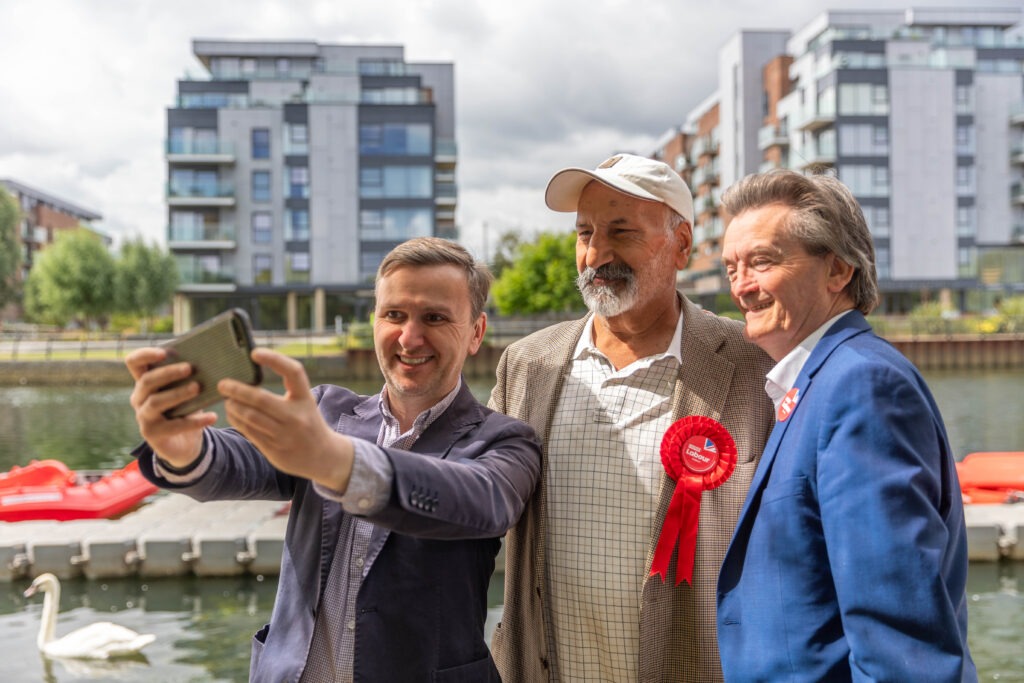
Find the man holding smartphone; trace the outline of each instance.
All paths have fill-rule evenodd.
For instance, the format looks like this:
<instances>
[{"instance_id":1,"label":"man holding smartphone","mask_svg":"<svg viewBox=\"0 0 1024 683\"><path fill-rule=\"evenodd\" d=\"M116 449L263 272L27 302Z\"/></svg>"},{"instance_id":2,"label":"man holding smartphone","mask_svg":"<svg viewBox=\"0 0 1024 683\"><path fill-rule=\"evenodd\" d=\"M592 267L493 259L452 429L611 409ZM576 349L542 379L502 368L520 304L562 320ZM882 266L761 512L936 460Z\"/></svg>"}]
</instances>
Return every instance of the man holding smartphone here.
<instances>
[{"instance_id":1,"label":"man holding smartphone","mask_svg":"<svg viewBox=\"0 0 1024 683\"><path fill-rule=\"evenodd\" d=\"M399 245L384 259L377 274L374 342L385 385L378 395L362 397L342 387L322 385L312 389L301 363L266 349L255 349L252 360L283 378L283 396L229 379L219 383L231 429L214 429L215 413L201 411L173 420L164 413L199 393L197 382L165 388L194 371L187 362L158 366L167 354L163 348L138 349L125 360L136 383L131 400L144 442L136 451L143 473L156 484L203 500L257 498L292 501L279 584L271 621L254 637L250 681L327 681L500 680L484 639L487 588L502 535L517 521L535 487L540 472L540 446L531 427L479 405L461 378L464 361L479 349L486 327L485 302L492 277L486 268L455 242L421 237Z\"/></svg>"}]
</instances>

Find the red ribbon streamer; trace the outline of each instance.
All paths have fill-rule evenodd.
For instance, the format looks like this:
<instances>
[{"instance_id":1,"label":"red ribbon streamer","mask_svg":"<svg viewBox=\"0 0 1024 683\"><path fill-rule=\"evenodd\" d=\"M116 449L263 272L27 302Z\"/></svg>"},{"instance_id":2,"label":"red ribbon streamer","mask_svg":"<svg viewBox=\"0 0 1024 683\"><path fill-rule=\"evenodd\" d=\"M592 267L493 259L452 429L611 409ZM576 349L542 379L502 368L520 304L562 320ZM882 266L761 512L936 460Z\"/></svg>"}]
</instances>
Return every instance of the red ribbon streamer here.
<instances>
[{"instance_id":1,"label":"red ribbon streamer","mask_svg":"<svg viewBox=\"0 0 1024 683\"><path fill-rule=\"evenodd\" d=\"M713 419L700 416L688 416L677 421L667 430L661 445L661 458L667 474L677 483L662 526L652 563L651 576L660 575L664 582L667 576L673 547L678 543L676 575L676 586L685 581L691 584L695 554L702 492L719 486L726 481L735 469L737 458L735 443L725 427Z\"/></svg>"}]
</instances>

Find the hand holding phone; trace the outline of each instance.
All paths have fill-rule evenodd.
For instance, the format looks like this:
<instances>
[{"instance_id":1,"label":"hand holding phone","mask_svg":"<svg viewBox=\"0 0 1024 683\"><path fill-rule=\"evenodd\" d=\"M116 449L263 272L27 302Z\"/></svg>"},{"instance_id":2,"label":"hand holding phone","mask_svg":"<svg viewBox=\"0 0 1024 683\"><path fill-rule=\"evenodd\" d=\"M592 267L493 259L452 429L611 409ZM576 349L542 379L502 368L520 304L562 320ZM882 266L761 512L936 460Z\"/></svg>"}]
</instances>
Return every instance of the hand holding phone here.
<instances>
[{"instance_id":1,"label":"hand holding phone","mask_svg":"<svg viewBox=\"0 0 1024 683\"><path fill-rule=\"evenodd\" d=\"M250 359L250 355L254 345L250 321L246 312L234 307L195 327L186 333L161 345L167 352L167 358L156 365L165 365L184 361L190 363L193 369L193 375L168 385L163 389L170 389L196 380L200 386L200 394L167 411L163 414L169 418L181 417L218 402L222 397L217 390L217 384L221 379L230 378L252 385L259 385L262 380L262 369Z\"/></svg>"}]
</instances>

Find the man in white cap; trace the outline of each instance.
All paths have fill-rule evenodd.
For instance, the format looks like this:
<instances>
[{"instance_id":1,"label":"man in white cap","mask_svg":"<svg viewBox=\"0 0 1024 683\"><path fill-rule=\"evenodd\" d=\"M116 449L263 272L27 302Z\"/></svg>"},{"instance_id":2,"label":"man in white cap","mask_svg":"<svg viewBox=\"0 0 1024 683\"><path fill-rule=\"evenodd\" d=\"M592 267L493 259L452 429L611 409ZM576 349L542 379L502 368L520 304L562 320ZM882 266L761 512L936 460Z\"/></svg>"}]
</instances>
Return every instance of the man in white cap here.
<instances>
[{"instance_id":1,"label":"man in white cap","mask_svg":"<svg viewBox=\"0 0 1024 683\"><path fill-rule=\"evenodd\" d=\"M716 645L715 592L718 571L772 421L771 405L763 395L764 376L772 364L767 355L743 339L742 324L703 312L675 290L677 273L687 265L692 243L693 201L687 184L663 162L620 153L591 170L570 167L555 174L546 189L546 204L555 211L576 212L578 286L591 313L583 319L551 326L511 345L501 358L489 406L530 423L545 443L541 484L516 527L506 537L505 609L491 646L503 680L514 682L557 681L714 681L723 679ZM656 549L677 483L662 469L662 439L669 429L693 419L735 445L736 467L724 484L701 493L695 544L688 547L693 573L684 573L672 546L666 575L659 573Z\"/></svg>"}]
</instances>

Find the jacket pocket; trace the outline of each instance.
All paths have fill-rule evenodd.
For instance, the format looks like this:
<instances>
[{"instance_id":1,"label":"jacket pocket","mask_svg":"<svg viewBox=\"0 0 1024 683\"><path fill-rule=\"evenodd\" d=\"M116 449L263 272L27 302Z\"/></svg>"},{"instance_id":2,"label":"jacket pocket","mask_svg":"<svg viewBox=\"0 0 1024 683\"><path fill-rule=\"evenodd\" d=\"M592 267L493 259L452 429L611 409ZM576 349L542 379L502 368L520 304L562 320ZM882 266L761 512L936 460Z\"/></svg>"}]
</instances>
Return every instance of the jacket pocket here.
<instances>
[{"instance_id":1,"label":"jacket pocket","mask_svg":"<svg viewBox=\"0 0 1024 683\"><path fill-rule=\"evenodd\" d=\"M250 660L250 666L249 671L252 672L256 671L259 660L270 629L270 623L263 626L252 638L252 644Z\"/></svg>"},{"instance_id":2,"label":"jacket pocket","mask_svg":"<svg viewBox=\"0 0 1024 683\"><path fill-rule=\"evenodd\" d=\"M483 658L470 663L433 671L431 680L435 683L501 683L501 680L491 656L489 654Z\"/></svg>"}]
</instances>

